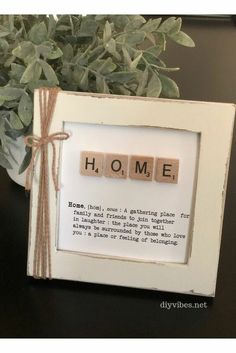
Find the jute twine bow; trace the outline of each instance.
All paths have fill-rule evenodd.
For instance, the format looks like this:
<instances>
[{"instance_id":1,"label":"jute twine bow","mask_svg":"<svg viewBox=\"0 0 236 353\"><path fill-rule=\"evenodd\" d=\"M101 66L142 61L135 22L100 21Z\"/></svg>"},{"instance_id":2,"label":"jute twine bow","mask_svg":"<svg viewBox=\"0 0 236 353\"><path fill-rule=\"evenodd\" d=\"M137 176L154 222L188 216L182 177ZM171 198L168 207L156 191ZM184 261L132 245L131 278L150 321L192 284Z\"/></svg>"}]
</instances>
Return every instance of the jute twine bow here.
<instances>
[{"instance_id":1,"label":"jute twine bow","mask_svg":"<svg viewBox=\"0 0 236 353\"><path fill-rule=\"evenodd\" d=\"M50 127L55 107L57 96L59 89L57 88L41 88L39 91L40 119L41 137L33 135L25 137L25 144L30 147L32 147L32 157L27 172L25 189L30 190L32 185L34 165L36 161L36 156L40 151L40 170L38 195L35 244L34 252L33 275L36 278L51 278L51 260L50 237L50 223L49 200L49 173L48 166L49 162L48 157L48 145L51 144L52 148L52 176L55 189L58 192L58 178L56 166L56 152L55 141L60 141L68 139L69 135L64 132L57 132L50 135L49 134Z\"/></svg>"}]
</instances>

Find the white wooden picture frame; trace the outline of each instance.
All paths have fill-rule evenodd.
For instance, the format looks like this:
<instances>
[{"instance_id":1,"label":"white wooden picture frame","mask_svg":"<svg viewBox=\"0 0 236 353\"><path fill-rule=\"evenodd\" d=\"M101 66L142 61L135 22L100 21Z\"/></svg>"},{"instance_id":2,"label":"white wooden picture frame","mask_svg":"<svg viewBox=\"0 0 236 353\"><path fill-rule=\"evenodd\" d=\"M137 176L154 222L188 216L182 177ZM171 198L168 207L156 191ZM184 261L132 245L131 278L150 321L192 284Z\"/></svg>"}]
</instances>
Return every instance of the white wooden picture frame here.
<instances>
[{"instance_id":1,"label":"white wooden picture frame","mask_svg":"<svg viewBox=\"0 0 236 353\"><path fill-rule=\"evenodd\" d=\"M235 108L234 104L213 103L146 98L80 93L59 91L51 126L50 133L66 130L67 123L84 124L88 125L121 127L125 129L132 127L146 129L153 128L196 133L199 138L198 155L192 199L191 219L188 237L186 261L183 263L149 260L132 257L95 253L59 249L58 244L60 194L63 189L63 183L59 192L55 191L51 177L49 182L51 237L51 252L52 278L115 285L209 296L215 296L215 291L220 247L227 179L235 113ZM38 179L40 163L36 163L31 195L28 260L27 274L33 276L33 266L37 209ZM40 136L39 101L39 94L36 89L35 96L33 134ZM61 164L62 148L68 141L64 141L56 144L59 167L59 175L61 175ZM52 151L49 147L49 162L52 158ZM79 163L75 157L74 163ZM93 182L96 183L96 177Z\"/></svg>"}]
</instances>

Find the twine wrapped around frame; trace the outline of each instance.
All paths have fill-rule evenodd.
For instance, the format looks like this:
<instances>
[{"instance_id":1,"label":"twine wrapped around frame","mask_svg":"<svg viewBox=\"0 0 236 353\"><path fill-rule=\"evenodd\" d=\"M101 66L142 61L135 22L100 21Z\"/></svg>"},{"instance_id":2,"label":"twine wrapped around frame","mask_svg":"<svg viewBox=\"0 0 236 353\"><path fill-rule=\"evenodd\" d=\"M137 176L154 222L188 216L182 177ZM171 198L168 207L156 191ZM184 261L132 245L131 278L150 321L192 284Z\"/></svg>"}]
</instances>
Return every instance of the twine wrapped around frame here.
<instances>
[{"instance_id":1,"label":"twine wrapped around frame","mask_svg":"<svg viewBox=\"0 0 236 353\"><path fill-rule=\"evenodd\" d=\"M25 137L25 144L30 147L32 147L32 155L30 163L27 170L25 190L30 190L32 186L33 174L34 165L38 154L40 151L40 170L38 196L37 209L36 232L33 268L33 276L36 278L51 279L51 259L50 236L50 223L49 200L49 170L48 149L48 145L51 144L53 150L52 159L52 176L55 189L57 191L59 190L58 183L58 178L56 166L56 152L55 141L61 141L69 138L69 134L62 132L57 132L50 135L49 134L50 127L54 111L58 93L60 89L58 88L40 88L39 93L40 121L41 137L33 135Z\"/></svg>"}]
</instances>

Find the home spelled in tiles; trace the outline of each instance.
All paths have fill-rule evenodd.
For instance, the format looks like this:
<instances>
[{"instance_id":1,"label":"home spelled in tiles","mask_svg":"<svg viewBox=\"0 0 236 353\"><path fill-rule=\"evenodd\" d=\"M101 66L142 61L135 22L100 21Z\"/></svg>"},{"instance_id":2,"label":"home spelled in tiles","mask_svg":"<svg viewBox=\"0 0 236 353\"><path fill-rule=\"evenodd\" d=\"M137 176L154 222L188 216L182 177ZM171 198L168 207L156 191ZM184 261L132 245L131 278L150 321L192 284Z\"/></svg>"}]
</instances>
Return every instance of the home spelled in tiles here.
<instances>
[{"instance_id":1,"label":"home spelled in tiles","mask_svg":"<svg viewBox=\"0 0 236 353\"><path fill-rule=\"evenodd\" d=\"M82 151L80 161L80 173L84 176L103 176L113 178L120 178L124 179L128 178L146 181L152 181L154 178L157 182L178 184L179 161L178 159L154 157L150 156L132 155L130 156L122 154L96 152L90 151Z\"/></svg>"}]
</instances>

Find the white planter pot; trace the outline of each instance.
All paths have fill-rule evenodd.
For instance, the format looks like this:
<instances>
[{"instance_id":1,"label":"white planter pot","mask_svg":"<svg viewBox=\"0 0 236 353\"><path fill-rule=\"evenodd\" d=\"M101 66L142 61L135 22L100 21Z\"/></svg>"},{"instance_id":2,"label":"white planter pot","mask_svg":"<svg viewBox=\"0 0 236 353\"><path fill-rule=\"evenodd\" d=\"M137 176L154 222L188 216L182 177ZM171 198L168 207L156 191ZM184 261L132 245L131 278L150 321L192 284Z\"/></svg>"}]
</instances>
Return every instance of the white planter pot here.
<instances>
[{"instance_id":1,"label":"white planter pot","mask_svg":"<svg viewBox=\"0 0 236 353\"><path fill-rule=\"evenodd\" d=\"M16 161L15 161L11 158L10 162L12 166L12 169L7 169L7 172L11 179L18 184L24 187L25 185L26 172L21 173L23 174L18 174L19 168L24 158L25 154L25 145L23 137L19 137L16 141L12 141L11 144L11 151Z\"/></svg>"}]
</instances>

